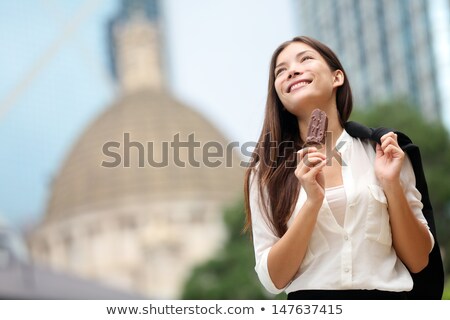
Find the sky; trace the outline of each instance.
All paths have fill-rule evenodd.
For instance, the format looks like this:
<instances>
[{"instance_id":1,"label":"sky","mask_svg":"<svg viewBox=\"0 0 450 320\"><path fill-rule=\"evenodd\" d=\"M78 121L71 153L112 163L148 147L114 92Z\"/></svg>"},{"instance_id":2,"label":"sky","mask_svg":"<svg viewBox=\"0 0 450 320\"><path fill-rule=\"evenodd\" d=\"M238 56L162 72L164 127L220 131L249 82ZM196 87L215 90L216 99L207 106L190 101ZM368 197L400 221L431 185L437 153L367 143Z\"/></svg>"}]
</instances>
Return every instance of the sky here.
<instances>
[{"instance_id":1,"label":"sky","mask_svg":"<svg viewBox=\"0 0 450 320\"><path fill-rule=\"evenodd\" d=\"M72 145L90 122L111 104L115 97L115 84L108 69L106 33L106 22L118 10L118 1L104 0L24 0L24 1L0 1L0 123L0 215L16 228L26 228L41 220L50 192L50 186ZM231 141L256 141L261 128L266 92L269 62L272 52L280 43L293 37L298 30L291 0L163 0L162 6L163 57L167 89L178 99L204 115Z\"/></svg>"}]
</instances>

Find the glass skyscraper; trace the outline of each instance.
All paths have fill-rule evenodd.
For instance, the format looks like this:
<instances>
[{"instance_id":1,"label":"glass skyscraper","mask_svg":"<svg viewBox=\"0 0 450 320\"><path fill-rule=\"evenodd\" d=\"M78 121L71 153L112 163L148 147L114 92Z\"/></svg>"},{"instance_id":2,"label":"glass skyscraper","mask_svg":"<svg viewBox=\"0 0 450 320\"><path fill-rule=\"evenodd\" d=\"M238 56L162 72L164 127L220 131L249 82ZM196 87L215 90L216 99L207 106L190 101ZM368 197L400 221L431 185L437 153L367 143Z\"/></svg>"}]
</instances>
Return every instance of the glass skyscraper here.
<instances>
[{"instance_id":1,"label":"glass skyscraper","mask_svg":"<svg viewBox=\"0 0 450 320\"><path fill-rule=\"evenodd\" d=\"M448 105L449 101L444 101L446 96L442 91L442 64L449 68L449 56L443 56L436 46L437 37L432 31L436 29L433 25L431 1L423 0L379 0L371 1L349 0L295 0L299 16L299 28L300 34L312 36L330 46L338 55L348 74L357 107L363 107L378 102L394 98L406 98L420 109L427 118L436 119L441 118L444 104ZM441 1L444 10L450 11L449 1Z\"/></svg>"}]
</instances>

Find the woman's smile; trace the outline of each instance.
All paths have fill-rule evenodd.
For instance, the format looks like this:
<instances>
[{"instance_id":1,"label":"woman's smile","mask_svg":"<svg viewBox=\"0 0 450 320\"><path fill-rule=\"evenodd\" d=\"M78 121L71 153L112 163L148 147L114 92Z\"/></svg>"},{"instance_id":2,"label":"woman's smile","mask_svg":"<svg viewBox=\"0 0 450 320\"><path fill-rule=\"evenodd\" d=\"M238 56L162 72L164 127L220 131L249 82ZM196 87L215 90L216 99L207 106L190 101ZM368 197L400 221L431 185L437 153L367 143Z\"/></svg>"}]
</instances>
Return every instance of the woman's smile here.
<instances>
[{"instance_id":1,"label":"woman's smile","mask_svg":"<svg viewBox=\"0 0 450 320\"><path fill-rule=\"evenodd\" d=\"M302 79L295 81L291 84L288 87L288 88L287 92L290 93L300 89L308 85L313 81L309 80L300 80Z\"/></svg>"}]
</instances>

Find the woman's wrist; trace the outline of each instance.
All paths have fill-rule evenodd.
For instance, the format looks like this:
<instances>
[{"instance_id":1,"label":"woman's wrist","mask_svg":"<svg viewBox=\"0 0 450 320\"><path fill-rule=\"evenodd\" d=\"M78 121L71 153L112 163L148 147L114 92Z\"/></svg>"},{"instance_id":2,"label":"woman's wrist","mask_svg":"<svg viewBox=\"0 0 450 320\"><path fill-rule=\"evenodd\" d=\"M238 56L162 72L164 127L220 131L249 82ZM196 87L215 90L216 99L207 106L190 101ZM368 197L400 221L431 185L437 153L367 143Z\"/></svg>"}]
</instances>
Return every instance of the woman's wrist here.
<instances>
[{"instance_id":1,"label":"woman's wrist","mask_svg":"<svg viewBox=\"0 0 450 320\"><path fill-rule=\"evenodd\" d=\"M401 183L399 178L397 179L384 180L380 181L381 186L385 192L389 192L394 191L403 190L402 187Z\"/></svg>"},{"instance_id":2,"label":"woman's wrist","mask_svg":"<svg viewBox=\"0 0 450 320\"><path fill-rule=\"evenodd\" d=\"M313 199L309 198L305 201L304 206L305 209L310 210L316 210L318 211L321 207L323 203L324 197L318 197L320 198Z\"/></svg>"}]
</instances>

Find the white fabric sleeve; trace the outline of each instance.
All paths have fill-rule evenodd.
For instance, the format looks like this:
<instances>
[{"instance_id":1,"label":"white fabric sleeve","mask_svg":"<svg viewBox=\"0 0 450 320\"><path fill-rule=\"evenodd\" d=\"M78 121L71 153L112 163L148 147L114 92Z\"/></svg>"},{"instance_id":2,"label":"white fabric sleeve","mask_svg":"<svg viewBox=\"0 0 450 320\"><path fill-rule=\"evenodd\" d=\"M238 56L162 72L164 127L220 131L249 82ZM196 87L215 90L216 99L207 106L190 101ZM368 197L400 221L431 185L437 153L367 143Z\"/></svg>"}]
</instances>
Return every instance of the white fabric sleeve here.
<instances>
[{"instance_id":1,"label":"white fabric sleeve","mask_svg":"<svg viewBox=\"0 0 450 320\"><path fill-rule=\"evenodd\" d=\"M260 281L267 291L273 294L278 294L284 291L285 288L279 289L275 286L269 274L268 267L268 256L272 246L280 239L275 234L270 226L268 219L264 216L264 212L260 202L259 191L259 182L253 171L250 176L249 199L250 208L251 212L252 226L253 242L255 254L255 262L256 260L255 270Z\"/></svg>"},{"instance_id":2,"label":"white fabric sleeve","mask_svg":"<svg viewBox=\"0 0 450 320\"><path fill-rule=\"evenodd\" d=\"M421 201L422 195L416 187L416 181L412 165L410 159L406 154L402 167L400 175L400 180L403 187L406 198L416 218L427 227L430 237L432 245L431 250L434 246L435 240L430 230L427 222L422 212L423 206Z\"/></svg>"}]
</instances>

